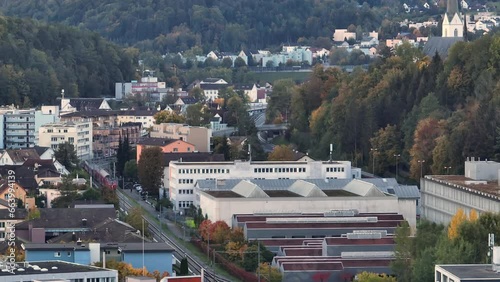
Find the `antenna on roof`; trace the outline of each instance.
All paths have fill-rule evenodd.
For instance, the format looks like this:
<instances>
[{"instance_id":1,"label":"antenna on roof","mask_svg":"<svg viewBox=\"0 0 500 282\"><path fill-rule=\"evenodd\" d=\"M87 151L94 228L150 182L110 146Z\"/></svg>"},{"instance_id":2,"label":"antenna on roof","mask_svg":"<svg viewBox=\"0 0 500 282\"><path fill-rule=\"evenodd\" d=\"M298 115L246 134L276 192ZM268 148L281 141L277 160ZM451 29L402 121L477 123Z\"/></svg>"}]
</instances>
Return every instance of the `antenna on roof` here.
<instances>
[{"instance_id":1,"label":"antenna on roof","mask_svg":"<svg viewBox=\"0 0 500 282\"><path fill-rule=\"evenodd\" d=\"M332 162L333 146L333 145L334 144L330 143L330 155L329 162Z\"/></svg>"},{"instance_id":2,"label":"antenna on roof","mask_svg":"<svg viewBox=\"0 0 500 282\"><path fill-rule=\"evenodd\" d=\"M249 162L253 161L252 160L251 145L252 144L248 144L248 148Z\"/></svg>"}]
</instances>

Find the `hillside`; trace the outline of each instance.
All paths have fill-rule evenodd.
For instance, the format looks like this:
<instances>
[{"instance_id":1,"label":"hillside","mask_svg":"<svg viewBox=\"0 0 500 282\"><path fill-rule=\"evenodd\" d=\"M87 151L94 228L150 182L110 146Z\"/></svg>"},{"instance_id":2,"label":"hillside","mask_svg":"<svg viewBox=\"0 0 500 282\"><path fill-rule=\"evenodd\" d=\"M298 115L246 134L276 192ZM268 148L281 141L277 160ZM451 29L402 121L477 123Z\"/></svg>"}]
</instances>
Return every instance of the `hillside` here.
<instances>
[{"instance_id":1,"label":"hillside","mask_svg":"<svg viewBox=\"0 0 500 282\"><path fill-rule=\"evenodd\" d=\"M335 28L346 28L352 23L366 31L378 29L384 17L394 14L399 5L399 0L372 0L361 6L355 0L257 0L253 1L233 0L113 0L92 1L84 0L10 0L3 2L2 9L6 15L32 18L50 22L57 22L86 28L97 32L115 42L122 44L135 45L144 49L157 51L161 53L183 51L195 46L203 46L204 50L215 49L223 51L235 51L241 48L262 48L289 42L294 43L300 38L308 39L322 37L330 38ZM368 3L378 6L373 9ZM383 5L388 8L379 8Z\"/></svg>"},{"instance_id":2,"label":"hillside","mask_svg":"<svg viewBox=\"0 0 500 282\"><path fill-rule=\"evenodd\" d=\"M69 96L92 97L98 97L114 95L114 85L115 81L130 80L134 74L134 69L131 56L125 54L122 49L106 41L97 34L59 25L42 24L31 20L23 20L6 17L0 17L0 100L2 104L14 104L27 106L53 102L63 88Z\"/></svg>"},{"instance_id":3,"label":"hillside","mask_svg":"<svg viewBox=\"0 0 500 282\"><path fill-rule=\"evenodd\" d=\"M484 36L473 42L460 42L451 48L448 58L443 62L437 55L432 58L422 56L419 51L404 45L396 50L396 56L385 57L371 66L368 71L358 70L349 75L334 69L315 68L310 79L296 88L292 83L276 82L267 112L267 120L272 121L281 116L288 115L292 128L289 141L298 145L301 151L308 151L311 156L320 159L328 158L329 144L333 143L335 159L350 159L355 166L381 174L394 173L397 161L400 168L408 169L413 179L418 179L422 169L423 174L463 173L464 161L467 157L479 157L483 159L500 160L500 34ZM448 172L444 167L451 167Z\"/></svg>"}]
</instances>

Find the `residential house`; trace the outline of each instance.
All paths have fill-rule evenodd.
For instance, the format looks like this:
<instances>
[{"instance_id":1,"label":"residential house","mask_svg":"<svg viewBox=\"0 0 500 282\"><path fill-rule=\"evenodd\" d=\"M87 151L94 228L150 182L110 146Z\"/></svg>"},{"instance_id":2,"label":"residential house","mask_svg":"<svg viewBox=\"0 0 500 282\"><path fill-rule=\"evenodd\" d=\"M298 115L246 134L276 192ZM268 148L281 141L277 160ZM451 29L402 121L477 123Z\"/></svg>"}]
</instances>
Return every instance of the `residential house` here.
<instances>
[{"instance_id":1,"label":"residential house","mask_svg":"<svg viewBox=\"0 0 500 282\"><path fill-rule=\"evenodd\" d=\"M115 83L115 99L121 100L129 95L144 95L148 94L152 97L159 96L155 100L161 101L162 97L167 94L168 90L165 82L159 82L157 77L152 76L148 75L149 76L143 76L139 81L133 80L130 82L120 83Z\"/></svg>"},{"instance_id":2,"label":"residential house","mask_svg":"<svg viewBox=\"0 0 500 282\"><path fill-rule=\"evenodd\" d=\"M235 84L234 86L234 90L237 91L242 91L244 95L245 95L248 97L248 101L252 103L253 102L257 102L258 98L258 88L256 84L254 83L250 84Z\"/></svg>"},{"instance_id":3,"label":"residential house","mask_svg":"<svg viewBox=\"0 0 500 282\"><path fill-rule=\"evenodd\" d=\"M27 170L32 172L36 183L41 183L46 186L55 185L62 183L62 175L57 168L53 160L45 160L29 159L15 172L22 170ZM28 171L25 175L29 175Z\"/></svg>"},{"instance_id":4,"label":"residential house","mask_svg":"<svg viewBox=\"0 0 500 282\"><path fill-rule=\"evenodd\" d=\"M93 124L87 121L83 121L81 122L68 122L52 123L41 126L39 136L39 142L40 146L50 147L53 149L58 149L59 144L67 142L73 144L77 157L81 160L91 159L93 155L93 130L92 132Z\"/></svg>"},{"instance_id":5,"label":"residential house","mask_svg":"<svg viewBox=\"0 0 500 282\"><path fill-rule=\"evenodd\" d=\"M222 118L218 113L213 117L211 118L210 123L210 128L212 131L213 132L222 130L227 129L227 124L223 123L222 122Z\"/></svg>"},{"instance_id":6,"label":"residential house","mask_svg":"<svg viewBox=\"0 0 500 282\"><path fill-rule=\"evenodd\" d=\"M44 243L49 240L69 232L91 232L104 221L108 219L117 217L116 210L113 207L109 208L63 208L39 209L40 213L40 217L32 220L25 221L16 225L16 234L19 238L28 242L37 243Z\"/></svg>"},{"instance_id":7,"label":"residential house","mask_svg":"<svg viewBox=\"0 0 500 282\"><path fill-rule=\"evenodd\" d=\"M170 123L154 124L152 130L149 135L154 138L173 139L178 139L183 141L188 142L194 145L197 151L202 152L210 152L210 141L212 137L212 130L204 127L188 126L189 125Z\"/></svg>"},{"instance_id":8,"label":"residential house","mask_svg":"<svg viewBox=\"0 0 500 282\"><path fill-rule=\"evenodd\" d=\"M142 151L147 148L152 147L160 147L163 153L170 153L174 152L182 153L195 152L196 150L194 145L185 141L178 139L158 138L146 137L148 138L143 138L137 143L137 147L136 152L137 152L136 159L138 163L141 156Z\"/></svg>"},{"instance_id":9,"label":"residential house","mask_svg":"<svg viewBox=\"0 0 500 282\"><path fill-rule=\"evenodd\" d=\"M107 269L93 266L66 262L58 260L54 260L52 261L33 261L30 263L19 263L16 268L11 271L4 271L0 272L0 282L25 281L101 281L118 282L118 270Z\"/></svg>"},{"instance_id":10,"label":"residential house","mask_svg":"<svg viewBox=\"0 0 500 282\"><path fill-rule=\"evenodd\" d=\"M93 127L93 156L111 156L115 155L118 148L120 140L124 141L126 137L127 137L130 144L136 144L143 134L142 131L142 122L123 122L125 123L120 123L120 125L116 127Z\"/></svg>"},{"instance_id":11,"label":"residential house","mask_svg":"<svg viewBox=\"0 0 500 282\"><path fill-rule=\"evenodd\" d=\"M150 242L144 243L109 243L91 242L87 243L81 242L75 243L57 244L43 243L25 243L26 257L26 262L41 261L63 261L89 265L106 260L111 260L122 261L131 265L135 268L141 268L144 266L148 272L153 272L157 270L161 273L165 272L172 273L172 257L174 250L171 246L165 243L154 243Z\"/></svg>"},{"instance_id":12,"label":"residential house","mask_svg":"<svg viewBox=\"0 0 500 282\"><path fill-rule=\"evenodd\" d=\"M380 45L379 44L379 40L377 38L371 37L366 37L362 39L360 45L362 47L368 48L372 47Z\"/></svg>"},{"instance_id":13,"label":"residential house","mask_svg":"<svg viewBox=\"0 0 500 282\"><path fill-rule=\"evenodd\" d=\"M15 182L11 182L10 183L8 179L1 179L0 182L0 199L7 201L9 201L10 197L14 197L16 199L20 200L24 203L26 202L27 192L22 186Z\"/></svg>"},{"instance_id":14,"label":"residential house","mask_svg":"<svg viewBox=\"0 0 500 282\"><path fill-rule=\"evenodd\" d=\"M12 165L17 166L24 164L25 161L29 159L35 159L52 160L54 154L54 150L49 147L41 147L35 146L37 147L22 149L8 149L4 151L1 155L0 160L0 166L8 165Z\"/></svg>"},{"instance_id":15,"label":"residential house","mask_svg":"<svg viewBox=\"0 0 500 282\"><path fill-rule=\"evenodd\" d=\"M310 50L311 50L313 59L315 58L318 59L326 59L329 55L330 51L324 48L317 48L311 47Z\"/></svg>"},{"instance_id":16,"label":"residential house","mask_svg":"<svg viewBox=\"0 0 500 282\"><path fill-rule=\"evenodd\" d=\"M134 109L119 111L117 115L117 126L123 126L127 124L130 126L130 123L141 123L142 135L144 135L146 131L152 127L155 122L154 115L159 111L156 109L145 108L147 109Z\"/></svg>"},{"instance_id":17,"label":"residential house","mask_svg":"<svg viewBox=\"0 0 500 282\"><path fill-rule=\"evenodd\" d=\"M15 232L15 229L9 228L9 227L19 223L26 219L28 213L27 209L20 208L16 208L13 213L9 211L9 204L7 201L0 199L0 243L5 241L9 236L10 233ZM34 197L29 199L33 199L33 201L28 200L28 204L31 209L34 205Z\"/></svg>"}]
</instances>

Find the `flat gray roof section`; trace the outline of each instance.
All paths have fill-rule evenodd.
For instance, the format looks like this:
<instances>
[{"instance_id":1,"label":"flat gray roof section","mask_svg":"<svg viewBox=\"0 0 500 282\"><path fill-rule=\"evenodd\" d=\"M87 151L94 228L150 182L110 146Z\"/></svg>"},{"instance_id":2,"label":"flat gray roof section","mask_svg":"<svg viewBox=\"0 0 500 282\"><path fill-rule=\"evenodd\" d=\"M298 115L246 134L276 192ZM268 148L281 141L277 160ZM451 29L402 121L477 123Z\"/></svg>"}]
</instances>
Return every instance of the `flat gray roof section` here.
<instances>
[{"instance_id":1,"label":"flat gray roof section","mask_svg":"<svg viewBox=\"0 0 500 282\"><path fill-rule=\"evenodd\" d=\"M487 279L498 279L494 281L500 281L500 273L493 271L491 264L464 264L460 265L436 265L456 276L462 280Z\"/></svg>"}]
</instances>

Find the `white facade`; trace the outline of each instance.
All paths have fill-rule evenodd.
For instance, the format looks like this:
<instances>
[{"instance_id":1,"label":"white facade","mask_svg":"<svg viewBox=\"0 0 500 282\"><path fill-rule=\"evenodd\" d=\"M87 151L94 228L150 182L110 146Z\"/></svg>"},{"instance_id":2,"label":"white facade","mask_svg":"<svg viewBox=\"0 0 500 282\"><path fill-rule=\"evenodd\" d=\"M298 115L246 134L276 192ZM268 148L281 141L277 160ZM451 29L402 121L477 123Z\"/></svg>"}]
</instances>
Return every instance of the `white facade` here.
<instances>
[{"instance_id":1,"label":"white facade","mask_svg":"<svg viewBox=\"0 0 500 282\"><path fill-rule=\"evenodd\" d=\"M169 188L170 197L173 202L176 210L188 208L190 205L195 203L194 187L197 181L207 179L316 179L346 179L361 178L361 169L351 167L351 162L347 161L323 162L324 161L302 162L287 161L279 162L268 161L256 162L248 162L236 161L234 162L171 162L164 172L164 186Z\"/></svg>"},{"instance_id":2,"label":"white facade","mask_svg":"<svg viewBox=\"0 0 500 282\"><path fill-rule=\"evenodd\" d=\"M440 223L447 225L453 216L457 213L458 209L462 209L465 213L469 214L472 209L479 213L486 212L500 213L500 197L480 191L474 188L474 185L482 186L484 182L480 181L475 181L471 179L470 182L463 181L462 186L446 180L444 176L438 178L437 176L425 176L425 178L420 179L422 210L421 214L424 218L433 222ZM490 185L495 185L490 182Z\"/></svg>"},{"instance_id":3,"label":"white facade","mask_svg":"<svg viewBox=\"0 0 500 282\"><path fill-rule=\"evenodd\" d=\"M195 145L197 151L202 152L210 152L210 141L212 137L212 129L202 127L190 126L182 124L170 123L163 123L161 124L153 124L152 129L150 133L150 137L157 138L161 138L178 139Z\"/></svg>"},{"instance_id":4,"label":"white facade","mask_svg":"<svg viewBox=\"0 0 500 282\"><path fill-rule=\"evenodd\" d=\"M331 210L341 210L356 209L361 213L398 213L402 214L414 231L416 227L416 217L415 200L402 200L392 196L374 197L279 197L257 198L217 198L212 196L205 192L200 192L200 207L212 222L219 220L223 220L231 226L232 222L232 215L237 214L274 213L295 213L299 212L308 213L320 213Z\"/></svg>"},{"instance_id":5,"label":"white facade","mask_svg":"<svg viewBox=\"0 0 500 282\"><path fill-rule=\"evenodd\" d=\"M333 35L333 41L340 42L342 42L349 39L353 39L356 40L356 33L354 32L348 32L347 29L336 29Z\"/></svg>"},{"instance_id":6,"label":"white facade","mask_svg":"<svg viewBox=\"0 0 500 282\"><path fill-rule=\"evenodd\" d=\"M55 150L57 149L59 144L67 142L74 145L77 156L80 160L86 160L92 158L92 144L93 140L92 127L93 126L91 122L80 122L54 123L44 125L40 128L39 135L39 145L45 147L49 147Z\"/></svg>"},{"instance_id":7,"label":"white facade","mask_svg":"<svg viewBox=\"0 0 500 282\"><path fill-rule=\"evenodd\" d=\"M158 77L149 76L145 76L147 77L142 77L140 81L134 81L122 83L115 83L115 98L119 100L124 98L130 94L143 94L148 93L152 94L156 93L161 92L166 89L166 82L158 82Z\"/></svg>"},{"instance_id":8,"label":"white facade","mask_svg":"<svg viewBox=\"0 0 500 282\"><path fill-rule=\"evenodd\" d=\"M442 37L463 37L464 30L464 26L461 18L459 14L455 13L451 19L447 16L449 15L445 13L442 26Z\"/></svg>"}]
</instances>

